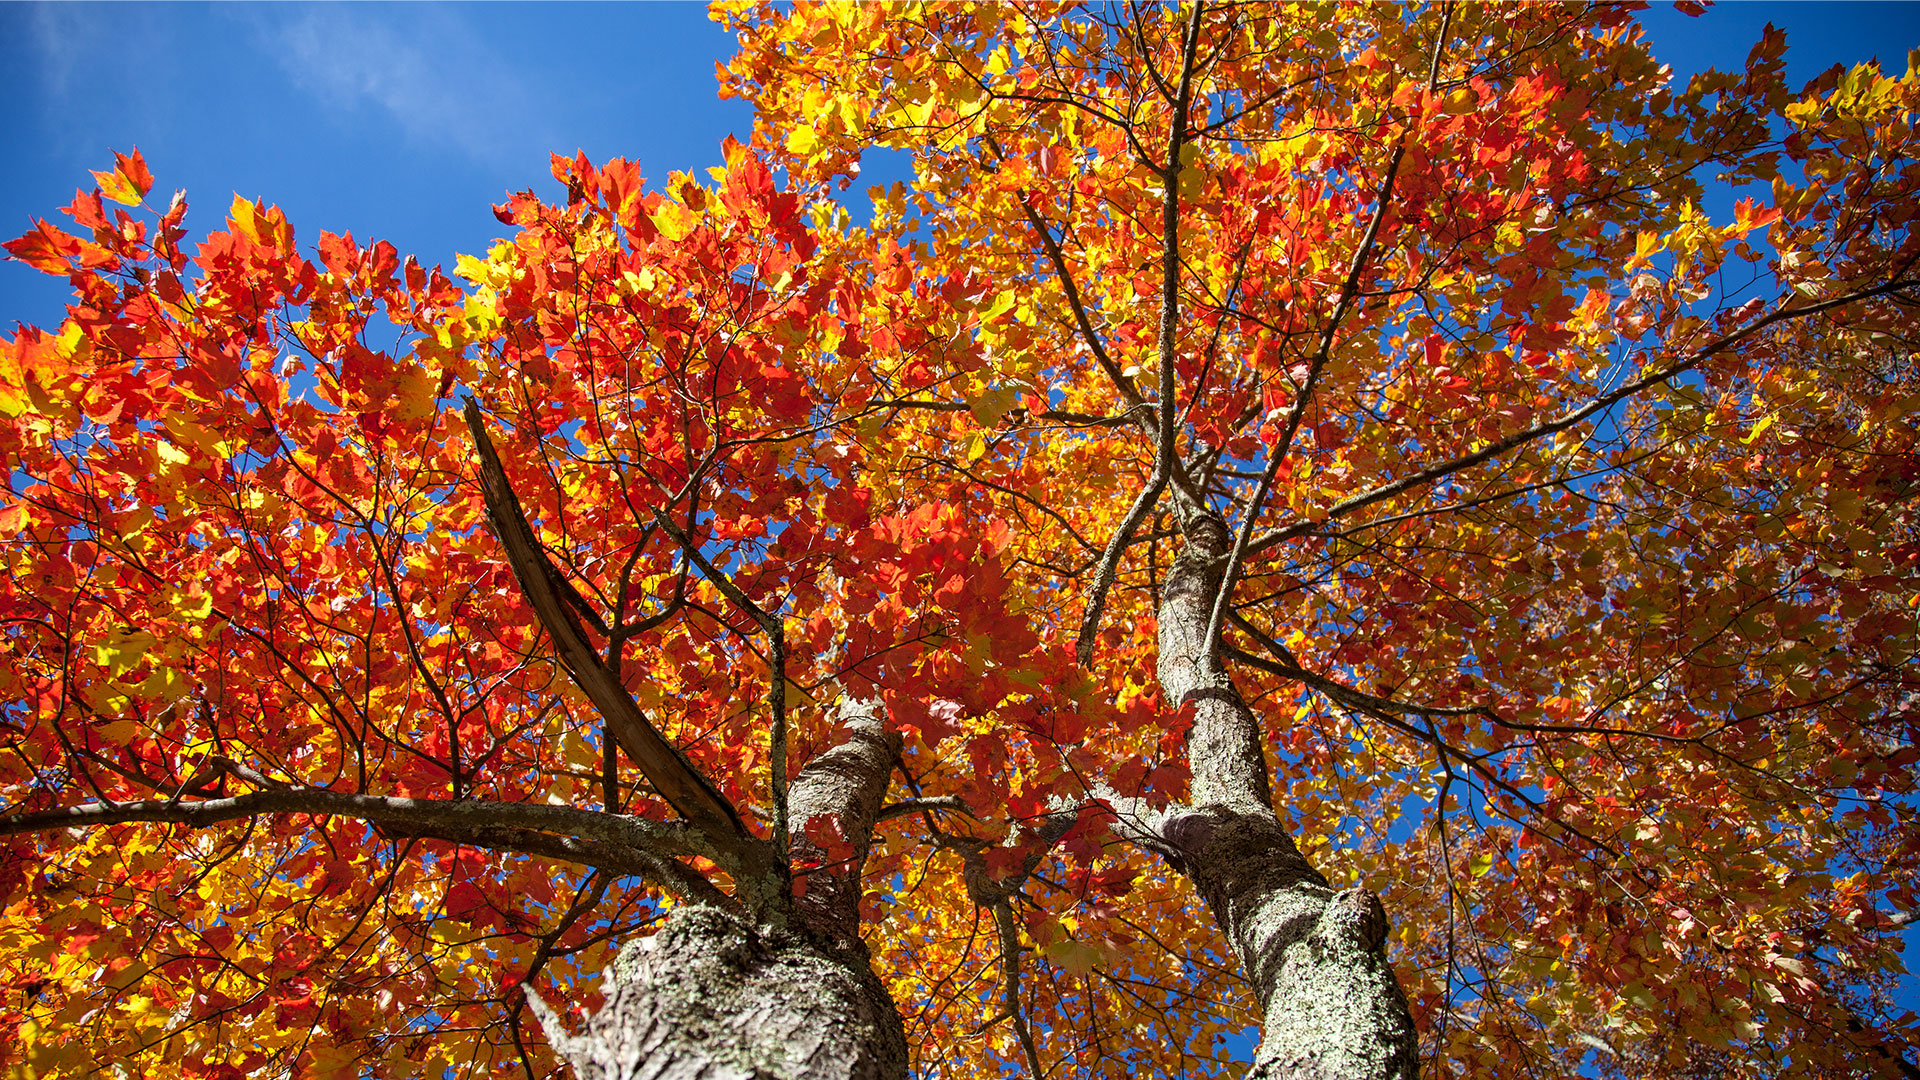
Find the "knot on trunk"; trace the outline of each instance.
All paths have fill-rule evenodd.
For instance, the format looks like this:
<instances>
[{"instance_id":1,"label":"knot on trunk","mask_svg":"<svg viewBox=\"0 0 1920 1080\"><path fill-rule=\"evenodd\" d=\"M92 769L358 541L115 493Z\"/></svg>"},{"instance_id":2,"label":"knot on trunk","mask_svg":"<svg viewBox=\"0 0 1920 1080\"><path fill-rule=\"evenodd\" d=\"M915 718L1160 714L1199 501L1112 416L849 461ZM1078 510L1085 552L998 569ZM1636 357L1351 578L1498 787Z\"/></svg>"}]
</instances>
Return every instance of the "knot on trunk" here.
<instances>
[{"instance_id":1,"label":"knot on trunk","mask_svg":"<svg viewBox=\"0 0 1920 1080\"><path fill-rule=\"evenodd\" d=\"M1163 597L1167 600L1199 602L1210 606L1224 570L1224 559L1231 546L1231 535L1225 519L1211 513L1195 515L1182 524L1184 538L1163 586Z\"/></svg>"},{"instance_id":2,"label":"knot on trunk","mask_svg":"<svg viewBox=\"0 0 1920 1080\"><path fill-rule=\"evenodd\" d=\"M610 968L611 977L620 982L631 981L655 956L694 958L727 974L742 973L763 959L768 950L767 942L751 926L734 914L715 907L691 905L674 910L660 930L651 936L635 939L623 946Z\"/></svg>"},{"instance_id":3,"label":"knot on trunk","mask_svg":"<svg viewBox=\"0 0 1920 1080\"><path fill-rule=\"evenodd\" d=\"M1364 952L1377 952L1383 951L1389 924L1384 906L1377 895L1366 889L1357 887L1340 892L1322 915L1319 933L1322 937L1341 936L1357 943Z\"/></svg>"},{"instance_id":4,"label":"knot on trunk","mask_svg":"<svg viewBox=\"0 0 1920 1080\"><path fill-rule=\"evenodd\" d=\"M1209 509L1191 513L1181 523L1182 532L1188 544L1188 549L1207 556L1218 556L1226 553L1232 544L1232 531L1225 518Z\"/></svg>"},{"instance_id":5,"label":"knot on trunk","mask_svg":"<svg viewBox=\"0 0 1920 1080\"><path fill-rule=\"evenodd\" d=\"M1270 814L1249 814L1231 806L1212 805L1169 816L1160 829L1161 836L1178 850L1202 892L1228 906L1249 890L1263 894L1275 889L1306 890L1321 898L1332 896L1323 877L1302 857L1279 821Z\"/></svg>"},{"instance_id":6,"label":"knot on trunk","mask_svg":"<svg viewBox=\"0 0 1920 1080\"><path fill-rule=\"evenodd\" d=\"M1161 827L1160 832L1163 838L1187 860L1204 852L1211 843L1215 828L1213 818L1205 813L1194 812L1179 814L1169 817Z\"/></svg>"}]
</instances>

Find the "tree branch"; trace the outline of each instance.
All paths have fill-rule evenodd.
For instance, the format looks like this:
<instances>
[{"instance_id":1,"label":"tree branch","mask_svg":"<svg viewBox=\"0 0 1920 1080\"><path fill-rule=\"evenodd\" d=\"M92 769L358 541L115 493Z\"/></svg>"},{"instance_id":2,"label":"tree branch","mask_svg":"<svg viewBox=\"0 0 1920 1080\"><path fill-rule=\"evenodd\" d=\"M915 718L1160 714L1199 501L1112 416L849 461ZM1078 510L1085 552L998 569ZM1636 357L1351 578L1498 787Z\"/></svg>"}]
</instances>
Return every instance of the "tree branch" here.
<instances>
[{"instance_id":1,"label":"tree branch","mask_svg":"<svg viewBox=\"0 0 1920 1080\"><path fill-rule=\"evenodd\" d=\"M685 827L634 817L561 806L482 800L427 800L338 792L319 788L285 787L237 796L196 801L157 800L87 804L0 816L0 836L129 823L178 824L200 828L264 814L301 813L352 818L368 822L391 834L429 838L550 857L643 876L686 899L729 905L733 903L702 875L676 860L675 855L712 855L714 850Z\"/></svg>"},{"instance_id":2,"label":"tree branch","mask_svg":"<svg viewBox=\"0 0 1920 1080\"><path fill-rule=\"evenodd\" d=\"M886 731L881 702L848 698L842 700L837 716L841 739L809 760L796 777L792 789L792 813L802 829L793 839L794 863L813 863L805 875L806 887L794 896L799 915L818 932L850 942L859 939L860 878L871 848L873 831L900 752L900 736ZM809 832L809 826L825 826L825 833Z\"/></svg>"},{"instance_id":3,"label":"tree branch","mask_svg":"<svg viewBox=\"0 0 1920 1080\"><path fill-rule=\"evenodd\" d=\"M1004 897L991 905L1001 951L1002 971L1002 1008L1012 1023L1034 1080L1044 1080L1045 1074L1041 1065L1032 1031L1020 1002L1019 989L1021 974L1020 954L1023 948L1010 900Z\"/></svg>"},{"instance_id":4,"label":"tree branch","mask_svg":"<svg viewBox=\"0 0 1920 1080\"><path fill-rule=\"evenodd\" d=\"M1295 434L1330 355L1336 335L1358 293L1362 277L1389 208L1397 175L1405 154L1408 132L1402 132L1391 154L1381 185L1376 208L1361 240L1306 377L1289 406L1282 428L1228 555L1219 590L1215 598L1203 640L1209 657L1214 656L1261 510L1282 463L1288 459ZM1437 82L1452 11L1450 6L1444 9L1430 64L1428 87L1430 93Z\"/></svg>"},{"instance_id":5,"label":"tree branch","mask_svg":"<svg viewBox=\"0 0 1920 1080\"><path fill-rule=\"evenodd\" d=\"M1913 288L1916 282L1896 275L1878 286L1798 307L1795 296L1786 299L1772 311L1739 330L1725 334L1673 364L1629 382L1557 418L1543 422L1493 442L1479 450L1441 462L1350 497L1329 507L1323 515L1268 532L1248 545L1249 554L1318 530L1323 526L1386 499L1491 460L1521 446L1565 430L1646 389L1667 382L1772 325L1824 312L1864 300Z\"/></svg>"},{"instance_id":6,"label":"tree branch","mask_svg":"<svg viewBox=\"0 0 1920 1080\"><path fill-rule=\"evenodd\" d=\"M490 521L523 592L553 643L557 657L596 708L625 753L672 808L706 836L719 852L749 864L761 861L754 849L759 846L730 802L654 727L613 672L602 661L571 614L571 607L552 583L555 575L521 508L485 428L478 404L468 397L464 415L479 457L479 478Z\"/></svg>"},{"instance_id":7,"label":"tree branch","mask_svg":"<svg viewBox=\"0 0 1920 1080\"><path fill-rule=\"evenodd\" d=\"M789 847L789 819L787 769L787 738L785 704L785 672L786 644L782 620L756 603L729 577L710 562L689 535L674 522L666 511L655 508L655 520L681 548L688 558L728 601L748 614L768 637L770 732L770 782L774 816L773 843L776 859L781 865L785 864Z\"/></svg>"},{"instance_id":8,"label":"tree branch","mask_svg":"<svg viewBox=\"0 0 1920 1080\"><path fill-rule=\"evenodd\" d=\"M963 799L957 796L915 798L883 806L875 815L875 824L899 817L923 812L940 811L955 811L970 817L977 817Z\"/></svg>"},{"instance_id":9,"label":"tree branch","mask_svg":"<svg viewBox=\"0 0 1920 1080\"><path fill-rule=\"evenodd\" d=\"M1283 644L1275 640L1236 612L1229 615L1232 623L1254 638L1278 659L1278 663L1268 661L1229 645L1222 644L1223 653L1237 660L1277 675L1297 681L1351 706L1377 709L1396 714L1455 715L1479 715L1500 723L1500 718L1483 706L1455 706L1439 707L1403 702L1370 694L1305 668L1297 656Z\"/></svg>"},{"instance_id":10,"label":"tree branch","mask_svg":"<svg viewBox=\"0 0 1920 1080\"><path fill-rule=\"evenodd\" d=\"M1157 344L1159 394L1154 473L1137 497L1101 556L1076 641L1076 659L1082 668L1090 667L1099 625L1120 561L1132 537L1178 469L1183 468L1175 449L1176 386L1175 373L1180 257L1179 232L1179 188L1182 152L1186 141L1186 116L1191 102L1194 59L1197 49L1201 15L1196 9L1190 17L1183 45L1183 61L1168 142L1167 162L1162 172L1163 193L1161 310Z\"/></svg>"}]
</instances>

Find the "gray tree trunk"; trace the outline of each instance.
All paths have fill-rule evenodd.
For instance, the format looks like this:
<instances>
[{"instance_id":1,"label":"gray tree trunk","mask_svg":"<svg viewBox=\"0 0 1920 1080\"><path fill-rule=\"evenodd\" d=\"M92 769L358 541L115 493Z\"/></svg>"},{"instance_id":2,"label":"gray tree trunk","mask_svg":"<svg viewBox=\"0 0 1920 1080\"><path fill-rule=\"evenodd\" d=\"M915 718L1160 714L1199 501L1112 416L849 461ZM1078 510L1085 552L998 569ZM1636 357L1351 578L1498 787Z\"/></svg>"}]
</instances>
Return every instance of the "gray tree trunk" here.
<instances>
[{"instance_id":1,"label":"gray tree trunk","mask_svg":"<svg viewBox=\"0 0 1920 1080\"><path fill-rule=\"evenodd\" d=\"M1188 737L1193 806L1166 819L1160 829L1225 933L1254 988L1263 1012L1263 1034L1249 1078L1259 1080L1409 1080L1417 1074L1417 1034L1403 993L1387 961L1384 946L1389 921L1376 895L1359 888L1335 892L1299 852L1274 809L1261 725L1216 659L1205 636L1230 540L1226 525L1218 518L1198 514L1185 524L1186 541L1166 581L1159 617L1159 681L1168 706L1191 704L1196 711Z\"/></svg>"},{"instance_id":2,"label":"gray tree trunk","mask_svg":"<svg viewBox=\"0 0 1920 1080\"><path fill-rule=\"evenodd\" d=\"M547 1014L540 1017L555 1051L572 1064L577 1080L898 1080L907 1074L904 1036L894 1005L864 960L836 954L797 930L768 933L727 911L695 905L676 910L659 933L626 946L612 966L605 983L606 1003L579 1035L566 1035Z\"/></svg>"},{"instance_id":3,"label":"gray tree trunk","mask_svg":"<svg viewBox=\"0 0 1920 1080\"><path fill-rule=\"evenodd\" d=\"M796 873L807 880L791 907L751 919L743 913L702 905L677 908L657 934L628 944L612 964L604 982L605 1004L580 1033L569 1035L550 1009L530 994L528 999L557 1053L572 1065L577 1080L902 1080L907 1072L904 1028L858 934L859 874L897 753L896 743L885 734L874 704L854 704L842 711L843 741L811 761L794 781L789 800ZM847 839L848 851L827 852L805 837L808 822L824 817Z\"/></svg>"}]
</instances>

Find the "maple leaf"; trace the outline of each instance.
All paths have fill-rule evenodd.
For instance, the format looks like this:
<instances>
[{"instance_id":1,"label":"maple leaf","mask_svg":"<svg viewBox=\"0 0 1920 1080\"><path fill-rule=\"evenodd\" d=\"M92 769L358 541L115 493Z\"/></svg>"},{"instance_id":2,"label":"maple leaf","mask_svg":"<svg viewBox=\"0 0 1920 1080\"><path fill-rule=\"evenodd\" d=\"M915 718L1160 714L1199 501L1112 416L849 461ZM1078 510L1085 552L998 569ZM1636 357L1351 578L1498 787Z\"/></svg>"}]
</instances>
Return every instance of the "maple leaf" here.
<instances>
[{"instance_id":1,"label":"maple leaf","mask_svg":"<svg viewBox=\"0 0 1920 1080\"><path fill-rule=\"evenodd\" d=\"M45 273L60 274L68 271L68 260L78 257L82 251L81 241L42 220L37 222L34 230L3 245L10 255Z\"/></svg>"},{"instance_id":2,"label":"maple leaf","mask_svg":"<svg viewBox=\"0 0 1920 1080\"><path fill-rule=\"evenodd\" d=\"M129 155L115 153L116 167L110 172L97 171L93 172L103 194L119 203L130 206L138 206L153 186L153 179L140 152L136 149Z\"/></svg>"}]
</instances>

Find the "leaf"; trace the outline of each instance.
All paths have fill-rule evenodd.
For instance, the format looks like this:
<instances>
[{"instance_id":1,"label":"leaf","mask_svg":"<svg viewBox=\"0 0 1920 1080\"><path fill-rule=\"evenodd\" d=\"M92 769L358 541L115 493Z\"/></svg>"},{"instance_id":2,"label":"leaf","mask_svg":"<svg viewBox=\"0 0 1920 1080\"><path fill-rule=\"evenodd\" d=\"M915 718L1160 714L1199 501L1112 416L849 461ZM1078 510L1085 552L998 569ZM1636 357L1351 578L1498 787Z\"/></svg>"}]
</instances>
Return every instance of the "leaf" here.
<instances>
[{"instance_id":1,"label":"leaf","mask_svg":"<svg viewBox=\"0 0 1920 1080\"><path fill-rule=\"evenodd\" d=\"M141 662L147 652L155 643L155 638L149 633L129 627L121 627L109 633L108 637L92 646L93 661L117 674L130 670Z\"/></svg>"},{"instance_id":2,"label":"leaf","mask_svg":"<svg viewBox=\"0 0 1920 1080\"><path fill-rule=\"evenodd\" d=\"M699 212L675 202L663 202L651 215L653 225L667 241L676 242L686 239L699 226L701 219Z\"/></svg>"},{"instance_id":3,"label":"leaf","mask_svg":"<svg viewBox=\"0 0 1920 1080\"><path fill-rule=\"evenodd\" d=\"M12 256L45 273L64 274L69 270L68 260L78 258L82 251L79 240L50 225L44 220L38 220L32 232L5 243L4 247Z\"/></svg>"},{"instance_id":4,"label":"leaf","mask_svg":"<svg viewBox=\"0 0 1920 1080\"><path fill-rule=\"evenodd\" d=\"M970 398L967 404L975 419L982 427L989 428L997 427L1013 409L1019 400L1020 392L1012 386L996 386L988 389Z\"/></svg>"},{"instance_id":5,"label":"leaf","mask_svg":"<svg viewBox=\"0 0 1920 1080\"><path fill-rule=\"evenodd\" d=\"M116 164L116 173L127 181L140 199L144 199L153 187L154 181L142 154L136 146L128 156L115 152Z\"/></svg>"},{"instance_id":6,"label":"leaf","mask_svg":"<svg viewBox=\"0 0 1920 1080\"><path fill-rule=\"evenodd\" d=\"M142 202L153 181L137 148L131 156L116 154L116 168L110 171L94 171L93 174L103 194L122 205L137 206Z\"/></svg>"}]
</instances>

